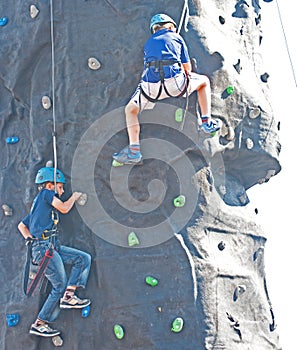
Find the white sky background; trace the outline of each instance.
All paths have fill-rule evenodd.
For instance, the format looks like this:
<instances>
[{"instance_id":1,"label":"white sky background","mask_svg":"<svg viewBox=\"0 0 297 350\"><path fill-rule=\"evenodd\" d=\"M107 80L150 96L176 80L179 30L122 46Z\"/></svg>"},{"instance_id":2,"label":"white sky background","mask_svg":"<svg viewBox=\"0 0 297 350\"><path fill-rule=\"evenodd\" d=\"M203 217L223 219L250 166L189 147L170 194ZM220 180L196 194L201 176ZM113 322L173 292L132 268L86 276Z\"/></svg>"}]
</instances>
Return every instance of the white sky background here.
<instances>
[{"instance_id":1,"label":"white sky background","mask_svg":"<svg viewBox=\"0 0 297 350\"><path fill-rule=\"evenodd\" d=\"M280 137L282 148L280 159L282 171L267 183L255 186L248 191L250 202L249 207L252 209L257 208L259 212L255 217L256 221L260 223L268 238L265 251L265 260L268 290L275 315L280 342L283 350L292 350L297 348L296 344L297 292L295 287L297 283L297 232L296 223L297 213L296 208L297 188L295 183L297 164L295 124L297 117L296 105L297 101L297 88L288 53L278 10L279 8L292 62L296 76L297 72L297 65L296 12L292 6L293 0L275 0L268 3L260 1L262 20L261 25L263 32L262 50L263 50L264 69L270 75L268 82L271 92L271 100L276 120L281 122Z\"/></svg>"}]
</instances>

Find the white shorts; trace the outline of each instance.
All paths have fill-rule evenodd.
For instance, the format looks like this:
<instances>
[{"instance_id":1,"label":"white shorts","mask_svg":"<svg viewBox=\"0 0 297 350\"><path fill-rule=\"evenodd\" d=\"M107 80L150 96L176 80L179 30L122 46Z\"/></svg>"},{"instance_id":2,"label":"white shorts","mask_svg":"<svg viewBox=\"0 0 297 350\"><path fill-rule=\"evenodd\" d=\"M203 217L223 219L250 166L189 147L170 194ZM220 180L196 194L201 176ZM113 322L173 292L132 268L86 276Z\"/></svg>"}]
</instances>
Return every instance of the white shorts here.
<instances>
[{"instance_id":1,"label":"white shorts","mask_svg":"<svg viewBox=\"0 0 297 350\"><path fill-rule=\"evenodd\" d=\"M159 92L161 82L153 83L141 81L137 87L129 102L133 103L139 107L139 101L141 104L141 109L154 109L155 103L151 102L141 93L140 86L148 96L149 96L153 99L156 98ZM185 87L186 81L185 75L183 73L175 76L164 81L166 88L170 95L178 97ZM197 90L199 86L203 83L203 76L196 73L191 72L189 77L188 94L189 96L193 91ZM169 97L165 90L162 86L162 92L158 99L161 100ZM181 97L186 97L186 92L185 94Z\"/></svg>"}]
</instances>

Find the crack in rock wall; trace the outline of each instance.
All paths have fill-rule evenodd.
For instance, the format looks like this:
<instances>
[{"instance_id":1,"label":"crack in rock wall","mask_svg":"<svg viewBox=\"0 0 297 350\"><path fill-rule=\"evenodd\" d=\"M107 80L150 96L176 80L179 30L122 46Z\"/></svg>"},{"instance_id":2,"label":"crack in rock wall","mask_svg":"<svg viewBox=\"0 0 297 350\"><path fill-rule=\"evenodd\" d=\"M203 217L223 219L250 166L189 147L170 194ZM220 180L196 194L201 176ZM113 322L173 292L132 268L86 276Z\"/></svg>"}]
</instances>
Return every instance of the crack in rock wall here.
<instances>
[{"instance_id":1,"label":"crack in rock wall","mask_svg":"<svg viewBox=\"0 0 297 350\"><path fill-rule=\"evenodd\" d=\"M245 205L249 202L246 190L256 184L266 182L280 171L277 123L269 101L269 74L261 57L261 41L265 40L261 28L261 0L207 1L192 0L188 2L188 12L181 33L188 45L191 57L196 59L198 72L210 77L212 92L212 114L223 121L222 134L209 139L197 134L195 117L196 99L192 94L189 103L189 113L183 131L174 119L174 110L184 107L184 99L169 99L142 115L141 139L162 155L155 159L144 146L145 165L136 169L111 168L111 155L127 143L123 108L134 91L143 68L143 45L149 37L149 20L154 13L166 12L178 22L183 11L184 1L94 0L53 1L53 24L50 15L50 1L13 0L0 6L0 17L8 19L6 24L0 27L0 41L2 52L0 59L0 129L1 140L0 175L1 205L7 205L1 214L0 266L1 306L0 349L50 349L53 345L50 340L28 335L28 331L50 287L45 284L31 299L22 295L22 281L25 259L25 247L16 226L29 210L37 190L33 184L37 170L52 158L53 106L41 104L46 96L50 105L55 101L58 165L67 177L65 199L72 190L86 190L89 199L85 207L78 207L62 218L60 232L63 243L89 252L92 256L92 267L87 289L81 293L92 299L91 314L84 319L77 310L60 312L56 327L62 331L65 349L137 349L141 350L252 349L280 349L277 332L274 328L274 317L266 285L264 258L266 236L249 215ZM137 247L129 248L126 239L132 227L141 241ZM185 208L175 209L172 199L187 190ZM180 333L171 332L171 323L177 317L182 317L185 325ZM51 23L54 27L55 87L52 86L52 60ZM21 320L14 328L6 324L6 314L19 314ZM116 338L112 330L116 323L123 325L126 334L121 341ZM151 274L160 281L156 287L147 286L144 278ZM180 150L171 162L165 159L176 146ZM15 144L6 143L6 137L19 137ZM183 169L189 164L192 172L189 176ZM155 228L162 223L167 228L158 232ZM100 212L96 212L97 201L101 203ZM9 208L13 215L6 215Z\"/></svg>"}]
</instances>

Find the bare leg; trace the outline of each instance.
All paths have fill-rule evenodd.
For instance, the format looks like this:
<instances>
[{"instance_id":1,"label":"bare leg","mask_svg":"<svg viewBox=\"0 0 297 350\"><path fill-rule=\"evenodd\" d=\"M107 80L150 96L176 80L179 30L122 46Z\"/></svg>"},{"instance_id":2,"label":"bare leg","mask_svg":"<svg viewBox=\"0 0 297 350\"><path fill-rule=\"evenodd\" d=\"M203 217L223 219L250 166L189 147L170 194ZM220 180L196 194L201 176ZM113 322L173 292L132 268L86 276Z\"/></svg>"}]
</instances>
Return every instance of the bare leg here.
<instances>
[{"instance_id":1,"label":"bare leg","mask_svg":"<svg viewBox=\"0 0 297 350\"><path fill-rule=\"evenodd\" d=\"M139 140L140 128L139 120L138 118L139 108L131 102L129 102L126 107L125 109L126 121L127 129L129 140L129 144L139 144Z\"/></svg>"},{"instance_id":2,"label":"bare leg","mask_svg":"<svg viewBox=\"0 0 297 350\"><path fill-rule=\"evenodd\" d=\"M199 85L197 89L199 106L200 106L201 114L204 116L208 116L209 120L211 117L211 94L210 83L208 77L202 75L201 77L204 81Z\"/></svg>"}]
</instances>

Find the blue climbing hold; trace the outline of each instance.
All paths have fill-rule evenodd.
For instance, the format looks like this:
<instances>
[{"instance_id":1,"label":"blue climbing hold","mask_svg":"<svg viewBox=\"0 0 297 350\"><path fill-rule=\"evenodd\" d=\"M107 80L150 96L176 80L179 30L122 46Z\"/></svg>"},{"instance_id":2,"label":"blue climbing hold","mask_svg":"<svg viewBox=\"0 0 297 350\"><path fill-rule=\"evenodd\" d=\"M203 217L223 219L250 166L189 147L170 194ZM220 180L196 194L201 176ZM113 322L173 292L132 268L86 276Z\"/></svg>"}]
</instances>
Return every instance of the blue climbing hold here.
<instances>
[{"instance_id":1,"label":"blue climbing hold","mask_svg":"<svg viewBox=\"0 0 297 350\"><path fill-rule=\"evenodd\" d=\"M7 314L6 317L7 324L9 327L13 327L17 325L19 322L20 318L19 314Z\"/></svg>"},{"instance_id":2,"label":"blue climbing hold","mask_svg":"<svg viewBox=\"0 0 297 350\"><path fill-rule=\"evenodd\" d=\"M83 308L81 313L82 315L82 317L87 318L89 316L90 312L91 308L90 310L90 305L87 306Z\"/></svg>"},{"instance_id":3,"label":"blue climbing hold","mask_svg":"<svg viewBox=\"0 0 297 350\"><path fill-rule=\"evenodd\" d=\"M12 137L7 137L6 139L6 143L9 144L14 144L18 142L19 140L20 139L16 136L10 136Z\"/></svg>"},{"instance_id":4,"label":"blue climbing hold","mask_svg":"<svg viewBox=\"0 0 297 350\"><path fill-rule=\"evenodd\" d=\"M8 18L7 17L3 17L1 18L0 19L0 26L5 26L8 22Z\"/></svg>"}]
</instances>

